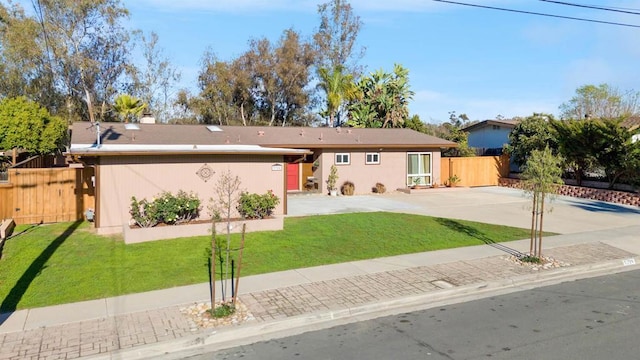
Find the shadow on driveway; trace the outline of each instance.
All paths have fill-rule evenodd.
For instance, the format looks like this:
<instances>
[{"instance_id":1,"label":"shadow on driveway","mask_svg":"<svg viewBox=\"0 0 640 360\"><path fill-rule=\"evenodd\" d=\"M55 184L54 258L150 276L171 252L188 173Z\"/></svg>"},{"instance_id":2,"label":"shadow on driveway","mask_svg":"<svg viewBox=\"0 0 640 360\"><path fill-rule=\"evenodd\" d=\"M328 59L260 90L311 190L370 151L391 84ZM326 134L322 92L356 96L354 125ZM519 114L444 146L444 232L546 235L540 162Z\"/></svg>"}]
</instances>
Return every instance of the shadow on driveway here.
<instances>
[{"instance_id":1,"label":"shadow on driveway","mask_svg":"<svg viewBox=\"0 0 640 360\"><path fill-rule=\"evenodd\" d=\"M640 214L640 208L634 208L630 206L621 205L613 203L591 200L588 202L584 202L570 198L563 201L568 204L582 209L588 211L594 212L598 212L617 213L622 214L626 213L631 214Z\"/></svg>"}]
</instances>

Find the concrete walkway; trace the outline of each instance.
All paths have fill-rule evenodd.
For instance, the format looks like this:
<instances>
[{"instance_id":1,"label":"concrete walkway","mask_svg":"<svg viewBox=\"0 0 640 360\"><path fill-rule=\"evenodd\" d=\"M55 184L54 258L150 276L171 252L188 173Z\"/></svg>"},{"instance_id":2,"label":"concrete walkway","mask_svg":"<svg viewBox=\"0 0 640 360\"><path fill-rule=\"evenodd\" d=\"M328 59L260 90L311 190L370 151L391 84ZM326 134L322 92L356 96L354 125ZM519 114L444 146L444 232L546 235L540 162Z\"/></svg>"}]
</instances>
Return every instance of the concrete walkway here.
<instances>
[{"instance_id":1,"label":"concrete walkway","mask_svg":"<svg viewBox=\"0 0 640 360\"><path fill-rule=\"evenodd\" d=\"M4 315L0 318L0 359L69 359L82 357L112 359L179 358L202 351L231 346L336 325L341 323L406 311L583 277L635 269L640 261L640 213L637 209L596 202L562 198L556 202L554 212L548 216L549 230L564 234L547 238L544 253L571 265L553 269L535 269L511 262L508 251L528 251L528 240L406 255L294 270L242 278L240 296L252 317L241 325L210 329L199 328L181 310L185 305L207 301L209 292L208 284L196 285L51 307L26 310ZM442 216L455 212L455 217L476 220L492 211L506 224L518 224L520 215L526 217L525 199L516 190L496 188L433 191L423 194L398 194L330 199L320 196L297 196L289 198L290 211L296 209L296 215L309 215L320 209L335 211L398 211ZM550 220L557 216L564 220Z\"/></svg>"}]
</instances>

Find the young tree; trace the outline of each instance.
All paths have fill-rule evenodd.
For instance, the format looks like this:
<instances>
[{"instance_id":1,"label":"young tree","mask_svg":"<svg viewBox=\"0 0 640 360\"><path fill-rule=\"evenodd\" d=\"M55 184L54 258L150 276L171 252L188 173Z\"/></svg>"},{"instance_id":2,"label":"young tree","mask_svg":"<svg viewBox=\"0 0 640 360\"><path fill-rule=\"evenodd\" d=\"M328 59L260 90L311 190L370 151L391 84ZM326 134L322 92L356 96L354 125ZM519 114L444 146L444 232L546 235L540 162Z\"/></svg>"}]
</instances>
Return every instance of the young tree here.
<instances>
[{"instance_id":1,"label":"young tree","mask_svg":"<svg viewBox=\"0 0 640 360\"><path fill-rule=\"evenodd\" d=\"M545 200L556 193L558 186L564 184L561 178L562 170L560 165L562 161L559 157L555 156L548 147L543 150L533 150L530 155L525 164L522 176L525 186L525 190L532 198L532 215L531 230L530 249L529 256L539 260L542 256L543 224L543 217L545 210Z\"/></svg>"},{"instance_id":2,"label":"young tree","mask_svg":"<svg viewBox=\"0 0 640 360\"><path fill-rule=\"evenodd\" d=\"M605 118L611 119L636 115L640 112L640 93L632 90L623 92L606 84L601 84L597 86L593 85L585 85L578 88L574 97L570 100L560 106L561 118L578 120L590 118L596 118L600 119Z\"/></svg>"},{"instance_id":3,"label":"young tree","mask_svg":"<svg viewBox=\"0 0 640 360\"><path fill-rule=\"evenodd\" d=\"M223 173L219 176L214 188L215 198L209 199L212 202L211 209L213 213L212 222L212 255L211 260L212 274L211 278L212 302L212 310L214 309L215 293L215 269L216 263L220 265L221 271L221 296L223 304L226 300L226 297L229 286L229 281L233 281L230 277L229 271L231 251L231 220L237 205L241 191L241 182L238 176L233 176L230 171ZM226 243L224 247L217 241L215 227L216 218L221 218L226 224Z\"/></svg>"}]
</instances>

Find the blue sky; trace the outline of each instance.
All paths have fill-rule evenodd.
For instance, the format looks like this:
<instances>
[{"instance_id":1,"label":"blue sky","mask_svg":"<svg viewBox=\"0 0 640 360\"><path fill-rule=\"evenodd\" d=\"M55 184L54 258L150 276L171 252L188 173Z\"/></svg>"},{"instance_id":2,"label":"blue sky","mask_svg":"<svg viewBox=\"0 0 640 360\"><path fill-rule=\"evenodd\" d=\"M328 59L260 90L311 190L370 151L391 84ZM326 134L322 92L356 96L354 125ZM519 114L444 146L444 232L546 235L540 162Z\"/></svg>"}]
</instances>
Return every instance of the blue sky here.
<instances>
[{"instance_id":1,"label":"blue sky","mask_svg":"<svg viewBox=\"0 0 640 360\"><path fill-rule=\"evenodd\" d=\"M448 120L448 112L466 113L471 119L480 120L504 116L527 116L534 112L558 113L558 106L572 97L577 87L586 84L607 83L622 90L639 90L640 29L512 13L440 3L428 0L351 0L354 12L362 18L363 26L357 42L367 50L361 62L369 73L380 68L391 71L396 62L409 69L411 86L415 94L409 110L426 122L440 122ZM317 4L325 1L289 0L138 0L124 2L131 12L130 27L158 33L164 53L182 72L181 86L195 89L201 59L205 50L210 49L222 60L232 59L248 49L249 39L266 37L276 43L285 29L292 28L309 38L318 26ZM462 2L640 25L640 16L629 15L557 5L533 0L460 0ZM566 0L575 3L634 9L640 12L640 1Z\"/></svg>"}]
</instances>

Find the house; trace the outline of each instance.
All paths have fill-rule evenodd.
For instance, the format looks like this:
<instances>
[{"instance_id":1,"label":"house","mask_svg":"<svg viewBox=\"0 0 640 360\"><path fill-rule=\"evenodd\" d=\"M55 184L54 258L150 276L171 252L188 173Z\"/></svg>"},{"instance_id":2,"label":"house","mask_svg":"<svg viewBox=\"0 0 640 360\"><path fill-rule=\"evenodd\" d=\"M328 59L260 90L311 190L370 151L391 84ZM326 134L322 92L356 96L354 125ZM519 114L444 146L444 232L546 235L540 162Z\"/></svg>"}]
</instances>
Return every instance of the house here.
<instances>
[{"instance_id":1,"label":"house","mask_svg":"<svg viewBox=\"0 0 640 360\"><path fill-rule=\"evenodd\" d=\"M469 126L463 129L462 130L468 133L468 144L470 147L478 149L481 155L498 155L502 154L502 150L504 145L508 144L509 140L509 135L518 122L514 120L485 120Z\"/></svg>"},{"instance_id":2,"label":"house","mask_svg":"<svg viewBox=\"0 0 640 360\"><path fill-rule=\"evenodd\" d=\"M73 124L71 144L68 154L77 165L94 170L92 179L96 191L95 224L100 233L120 232L130 220L129 209L132 197L149 199L164 191L176 192L180 190L197 193L204 205L202 217L209 218L206 210L209 199L214 196L214 188L219 175L227 171L240 178L242 188L251 193L264 193L271 190L283 200L275 210L275 214L286 214L286 195L288 191L310 191L327 192L326 182L331 164L338 167L339 185L348 180L355 184L356 193L370 193L377 182L383 183L388 189L404 188L416 182L427 184L440 181L440 152L442 148L455 147L455 143L407 129L314 128L304 127L250 127L198 125L134 124L113 123L93 124L83 122Z\"/></svg>"}]
</instances>

